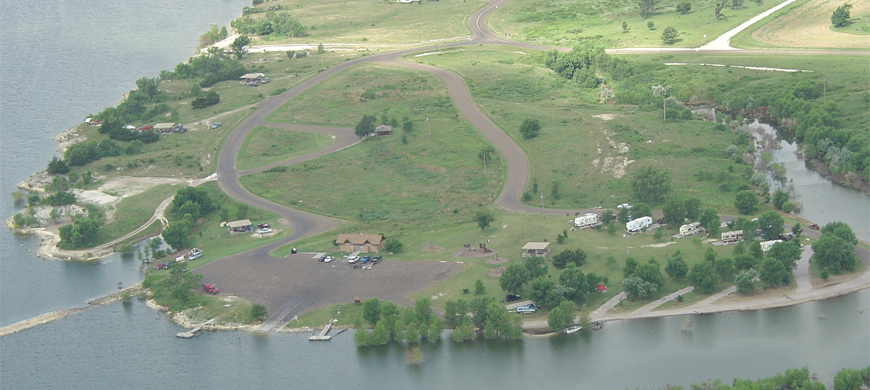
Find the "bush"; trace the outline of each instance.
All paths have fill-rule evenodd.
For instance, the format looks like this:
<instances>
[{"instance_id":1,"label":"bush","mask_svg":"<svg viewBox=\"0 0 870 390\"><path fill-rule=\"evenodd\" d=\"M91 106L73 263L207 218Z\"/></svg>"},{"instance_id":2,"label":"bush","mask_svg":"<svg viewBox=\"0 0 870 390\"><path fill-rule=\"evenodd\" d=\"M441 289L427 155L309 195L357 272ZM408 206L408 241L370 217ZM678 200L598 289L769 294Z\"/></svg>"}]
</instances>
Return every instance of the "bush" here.
<instances>
[{"instance_id":1,"label":"bush","mask_svg":"<svg viewBox=\"0 0 870 390\"><path fill-rule=\"evenodd\" d=\"M220 95L213 91L209 91L205 96L201 96L194 99L191 103L191 107L195 109L201 109L210 106L214 105L220 102Z\"/></svg>"},{"instance_id":2,"label":"bush","mask_svg":"<svg viewBox=\"0 0 870 390\"><path fill-rule=\"evenodd\" d=\"M385 241L384 245L384 249L390 252L396 253L400 251L403 247L403 243L396 238L390 238Z\"/></svg>"},{"instance_id":3,"label":"bush","mask_svg":"<svg viewBox=\"0 0 870 390\"><path fill-rule=\"evenodd\" d=\"M687 2L681 2L683 3L679 3L676 7L676 11L681 14L687 14L691 9L691 3Z\"/></svg>"},{"instance_id":4,"label":"bush","mask_svg":"<svg viewBox=\"0 0 870 390\"><path fill-rule=\"evenodd\" d=\"M519 131L523 136L526 139L537 137L539 133L541 127L537 119L525 119L520 127Z\"/></svg>"}]
</instances>

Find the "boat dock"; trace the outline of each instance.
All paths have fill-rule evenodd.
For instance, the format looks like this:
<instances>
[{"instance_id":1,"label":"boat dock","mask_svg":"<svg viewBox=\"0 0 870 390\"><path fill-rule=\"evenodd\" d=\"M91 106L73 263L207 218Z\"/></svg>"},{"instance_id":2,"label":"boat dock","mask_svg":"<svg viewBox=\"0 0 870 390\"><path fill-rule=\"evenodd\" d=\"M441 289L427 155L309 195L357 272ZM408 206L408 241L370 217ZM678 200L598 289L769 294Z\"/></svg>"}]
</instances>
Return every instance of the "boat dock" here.
<instances>
[{"instance_id":1,"label":"boat dock","mask_svg":"<svg viewBox=\"0 0 870 390\"><path fill-rule=\"evenodd\" d=\"M205 326L211 324L217 318L214 318L196 327L185 332L183 332L177 333L176 337L181 338L188 339L193 338L196 334L198 332Z\"/></svg>"},{"instance_id":2,"label":"boat dock","mask_svg":"<svg viewBox=\"0 0 870 390\"><path fill-rule=\"evenodd\" d=\"M312 335L309 337L309 341L328 341L330 340L332 336L328 335L329 330L332 328L332 322L329 322L324 326L319 335Z\"/></svg>"}]
</instances>

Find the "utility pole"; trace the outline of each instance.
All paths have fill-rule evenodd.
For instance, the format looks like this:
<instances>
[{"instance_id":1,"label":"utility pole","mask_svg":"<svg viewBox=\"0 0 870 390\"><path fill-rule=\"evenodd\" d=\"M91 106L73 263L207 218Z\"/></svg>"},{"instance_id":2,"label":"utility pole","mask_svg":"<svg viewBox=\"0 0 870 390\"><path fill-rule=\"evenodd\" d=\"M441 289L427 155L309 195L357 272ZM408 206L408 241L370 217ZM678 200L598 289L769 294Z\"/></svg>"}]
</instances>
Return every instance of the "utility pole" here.
<instances>
[{"instance_id":1,"label":"utility pole","mask_svg":"<svg viewBox=\"0 0 870 390\"><path fill-rule=\"evenodd\" d=\"M542 208L544 208L543 196L543 192L541 190L541 197L540 195L542 203Z\"/></svg>"},{"instance_id":2,"label":"utility pole","mask_svg":"<svg viewBox=\"0 0 870 390\"><path fill-rule=\"evenodd\" d=\"M428 136L431 137L431 129L429 123L428 124L429 120L428 115L427 115L425 120L427 124Z\"/></svg>"}]
</instances>

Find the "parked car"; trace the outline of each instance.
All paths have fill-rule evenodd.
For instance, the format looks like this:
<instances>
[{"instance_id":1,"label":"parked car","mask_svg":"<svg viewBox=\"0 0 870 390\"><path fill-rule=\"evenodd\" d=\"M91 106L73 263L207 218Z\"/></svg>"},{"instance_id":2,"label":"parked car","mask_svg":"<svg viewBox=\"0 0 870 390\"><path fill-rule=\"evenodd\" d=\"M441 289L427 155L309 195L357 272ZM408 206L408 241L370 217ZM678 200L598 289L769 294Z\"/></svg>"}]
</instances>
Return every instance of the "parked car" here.
<instances>
[{"instance_id":1,"label":"parked car","mask_svg":"<svg viewBox=\"0 0 870 390\"><path fill-rule=\"evenodd\" d=\"M325 261L327 257L327 256L323 255L325 256L320 256L318 259L319 262L325 262Z\"/></svg>"},{"instance_id":2,"label":"parked car","mask_svg":"<svg viewBox=\"0 0 870 390\"><path fill-rule=\"evenodd\" d=\"M364 256L360 258L361 262L361 263L365 264L369 262L371 259L371 257L369 256Z\"/></svg>"},{"instance_id":3,"label":"parked car","mask_svg":"<svg viewBox=\"0 0 870 390\"><path fill-rule=\"evenodd\" d=\"M372 262L373 264L377 264L382 260L382 256L378 255L372 257Z\"/></svg>"},{"instance_id":4,"label":"parked car","mask_svg":"<svg viewBox=\"0 0 870 390\"><path fill-rule=\"evenodd\" d=\"M810 227L809 228L813 230L819 230L820 228L818 224L812 224L808 226Z\"/></svg>"},{"instance_id":5,"label":"parked car","mask_svg":"<svg viewBox=\"0 0 870 390\"><path fill-rule=\"evenodd\" d=\"M348 258L348 263L353 264L360 260L358 256L353 256Z\"/></svg>"},{"instance_id":6,"label":"parked car","mask_svg":"<svg viewBox=\"0 0 870 390\"><path fill-rule=\"evenodd\" d=\"M152 126L145 125L138 127L138 130L151 130L152 128Z\"/></svg>"},{"instance_id":7,"label":"parked car","mask_svg":"<svg viewBox=\"0 0 870 390\"><path fill-rule=\"evenodd\" d=\"M186 261L185 256L180 256L175 259L175 262L180 263Z\"/></svg>"},{"instance_id":8,"label":"parked car","mask_svg":"<svg viewBox=\"0 0 870 390\"><path fill-rule=\"evenodd\" d=\"M212 122L211 129L215 129L221 126L221 122L214 122L213 124Z\"/></svg>"},{"instance_id":9,"label":"parked car","mask_svg":"<svg viewBox=\"0 0 870 390\"><path fill-rule=\"evenodd\" d=\"M327 263L334 261L334 257L330 256L326 256L325 260L323 261Z\"/></svg>"},{"instance_id":10,"label":"parked car","mask_svg":"<svg viewBox=\"0 0 870 390\"><path fill-rule=\"evenodd\" d=\"M657 219L656 223L661 225L662 223L663 225L663 219L659 218L661 219Z\"/></svg>"},{"instance_id":11,"label":"parked car","mask_svg":"<svg viewBox=\"0 0 870 390\"><path fill-rule=\"evenodd\" d=\"M181 127L177 129L176 132L181 133L185 133L188 129L184 127Z\"/></svg>"},{"instance_id":12,"label":"parked car","mask_svg":"<svg viewBox=\"0 0 870 390\"><path fill-rule=\"evenodd\" d=\"M270 228L268 228L258 229L257 233L262 234L271 233L273 230Z\"/></svg>"},{"instance_id":13,"label":"parked car","mask_svg":"<svg viewBox=\"0 0 870 390\"><path fill-rule=\"evenodd\" d=\"M270 82L271 81L270 78L266 77L263 77L260 82L261 84L265 84Z\"/></svg>"},{"instance_id":14,"label":"parked car","mask_svg":"<svg viewBox=\"0 0 870 390\"><path fill-rule=\"evenodd\" d=\"M513 294L509 294L505 296L505 302L512 302L521 300L521 296L519 295Z\"/></svg>"},{"instance_id":15,"label":"parked car","mask_svg":"<svg viewBox=\"0 0 870 390\"><path fill-rule=\"evenodd\" d=\"M526 313L530 314L536 312L537 308L534 304L530 304L530 305L521 306L516 309L516 312L522 314L526 314Z\"/></svg>"},{"instance_id":16,"label":"parked car","mask_svg":"<svg viewBox=\"0 0 870 390\"><path fill-rule=\"evenodd\" d=\"M257 227L261 229L269 228L271 227L270 225L265 223L262 223L257 225Z\"/></svg>"},{"instance_id":17,"label":"parked car","mask_svg":"<svg viewBox=\"0 0 870 390\"><path fill-rule=\"evenodd\" d=\"M194 260L199 258L202 256L202 252L201 250L197 248L193 248L189 254L187 256L189 260Z\"/></svg>"}]
</instances>

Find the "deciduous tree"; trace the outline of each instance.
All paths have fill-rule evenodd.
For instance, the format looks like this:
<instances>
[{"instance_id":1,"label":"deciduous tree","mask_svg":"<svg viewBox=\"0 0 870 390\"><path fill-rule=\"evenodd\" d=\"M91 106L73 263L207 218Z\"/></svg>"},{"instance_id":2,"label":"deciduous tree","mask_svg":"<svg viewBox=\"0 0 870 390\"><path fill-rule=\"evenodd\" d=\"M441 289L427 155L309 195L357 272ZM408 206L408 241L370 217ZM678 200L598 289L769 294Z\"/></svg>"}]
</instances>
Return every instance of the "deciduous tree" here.
<instances>
[{"instance_id":1,"label":"deciduous tree","mask_svg":"<svg viewBox=\"0 0 870 390\"><path fill-rule=\"evenodd\" d=\"M662 43L666 45L673 45L676 41L678 34L677 30L670 26L664 29L661 36Z\"/></svg>"},{"instance_id":2,"label":"deciduous tree","mask_svg":"<svg viewBox=\"0 0 870 390\"><path fill-rule=\"evenodd\" d=\"M480 228L484 231L493 222L495 218L491 211L483 209L485 210L479 210L475 215L475 220Z\"/></svg>"},{"instance_id":3,"label":"deciduous tree","mask_svg":"<svg viewBox=\"0 0 870 390\"><path fill-rule=\"evenodd\" d=\"M844 27L851 23L851 18L850 11L852 7L851 3L846 3L836 9L832 14L831 19L831 23L836 27Z\"/></svg>"},{"instance_id":4,"label":"deciduous tree","mask_svg":"<svg viewBox=\"0 0 870 390\"><path fill-rule=\"evenodd\" d=\"M354 132L359 138L366 138L375 131L375 124L377 120L376 116L372 114L365 114L357 124L355 127Z\"/></svg>"},{"instance_id":5,"label":"deciduous tree","mask_svg":"<svg viewBox=\"0 0 870 390\"><path fill-rule=\"evenodd\" d=\"M525 119L522 123L519 130L523 137L527 139L533 138L538 136L541 128L539 121L536 119Z\"/></svg>"},{"instance_id":6,"label":"deciduous tree","mask_svg":"<svg viewBox=\"0 0 870 390\"><path fill-rule=\"evenodd\" d=\"M250 37L246 35L242 34L237 37L230 45L230 47L237 59L242 59L247 52L251 41Z\"/></svg>"},{"instance_id":7,"label":"deciduous tree","mask_svg":"<svg viewBox=\"0 0 870 390\"><path fill-rule=\"evenodd\" d=\"M773 240L779 237L784 232L784 218L774 211L767 211L760 216L758 220L759 229L760 229L762 237L768 240Z\"/></svg>"},{"instance_id":8,"label":"deciduous tree","mask_svg":"<svg viewBox=\"0 0 870 390\"><path fill-rule=\"evenodd\" d=\"M502 289L507 292L513 294L518 294L522 292L524 284L531 280L530 274L527 268L520 263L509 263L499 278L499 283Z\"/></svg>"},{"instance_id":9,"label":"deciduous tree","mask_svg":"<svg viewBox=\"0 0 870 390\"><path fill-rule=\"evenodd\" d=\"M660 203L670 190L671 182L671 176L669 171L651 166L643 166L633 173L630 179L630 184L635 198L644 201L649 205Z\"/></svg>"},{"instance_id":10,"label":"deciduous tree","mask_svg":"<svg viewBox=\"0 0 870 390\"><path fill-rule=\"evenodd\" d=\"M748 190L744 190L737 193L735 199L734 206L743 214L750 214L755 212L757 208L759 202L757 197L752 191Z\"/></svg>"}]
</instances>

